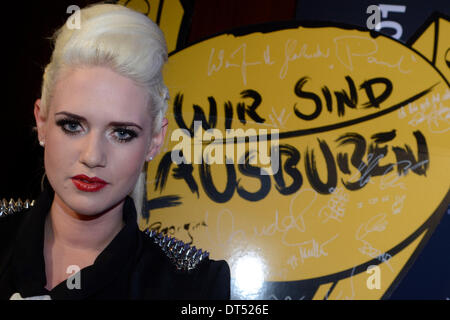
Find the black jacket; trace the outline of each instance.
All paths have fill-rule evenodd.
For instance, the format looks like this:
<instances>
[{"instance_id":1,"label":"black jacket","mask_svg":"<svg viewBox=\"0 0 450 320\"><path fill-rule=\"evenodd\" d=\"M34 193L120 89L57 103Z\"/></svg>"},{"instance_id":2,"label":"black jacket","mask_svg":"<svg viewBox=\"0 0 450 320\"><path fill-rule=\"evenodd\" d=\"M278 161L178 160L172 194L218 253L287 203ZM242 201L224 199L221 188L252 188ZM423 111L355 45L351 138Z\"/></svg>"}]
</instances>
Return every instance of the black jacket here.
<instances>
[{"instance_id":1,"label":"black jacket","mask_svg":"<svg viewBox=\"0 0 450 320\"><path fill-rule=\"evenodd\" d=\"M51 299L230 299L230 271L227 263L223 261L204 260L191 272L179 271L154 240L139 229L136 220L136 211L133 200L129 197L126 198L123 209L123 217L125 225L107 247L102 251L93 264L80 270L81 289L70 288L65 280L50 291L44 288L46 284L45 265L43 251L44 229L45 218L49 211L55 192L48 186L43 192L34 206L24 212L15 213L0 217L0 299L9 299L17 291L23 298L50 294Z\"/></svg>"}]
</instances>

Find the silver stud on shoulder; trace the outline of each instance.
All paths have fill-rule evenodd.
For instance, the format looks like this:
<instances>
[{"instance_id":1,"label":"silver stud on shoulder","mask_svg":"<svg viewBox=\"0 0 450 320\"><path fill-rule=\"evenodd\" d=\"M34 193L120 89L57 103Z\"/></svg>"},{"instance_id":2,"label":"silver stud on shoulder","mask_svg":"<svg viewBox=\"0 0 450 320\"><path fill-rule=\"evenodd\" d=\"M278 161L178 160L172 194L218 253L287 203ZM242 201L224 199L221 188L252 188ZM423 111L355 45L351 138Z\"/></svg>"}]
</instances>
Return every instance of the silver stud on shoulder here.
<instances>
[{"instance_id":1,"label":"silver stud on shoulder","mask_svg":"<svg viewBox=\"0 0 450 320\"><path fill-rule=\"evenodd\" d=\"M4 197L0 203L0 217L16 213L25 211L30 208L34 206L35 202L33 199L31 202L27 198L24 203L20 198L16 201L15 200L11 198L9 202L8 202Z\"/></svg>"},{"instance_id":2,"label":"silver stud on shoulder","mask_svg":"<svg viewBox=\"0 0 450 320\"><path fill-rule=\"evenodd\" d=\"M203 261L207 260L209 257L209 252L198 249L194 246L193 247L188 244L186 244L182 241L169 236L165 236L161 233L151 230L147 229L143 232L155 241L154 242L160 246L163 251L174 265L176 266L177 270L184 271L188 272L193 270Z\"/></svg>"}]
</instances>

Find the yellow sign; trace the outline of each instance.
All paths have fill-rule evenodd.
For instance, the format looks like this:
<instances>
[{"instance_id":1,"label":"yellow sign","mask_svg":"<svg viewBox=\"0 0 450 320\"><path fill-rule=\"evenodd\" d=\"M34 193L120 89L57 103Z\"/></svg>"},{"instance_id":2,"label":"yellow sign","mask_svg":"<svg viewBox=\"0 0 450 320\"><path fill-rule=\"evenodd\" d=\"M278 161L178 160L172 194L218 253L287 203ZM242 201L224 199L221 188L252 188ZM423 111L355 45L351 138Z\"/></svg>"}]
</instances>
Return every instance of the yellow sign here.
<instances>
[{"instance_id":1,"label":"yellow sign","mask_svg":"<svg viewBox=\"0 0 450 320\"><path fill-rule=\"evenodd\" d=\"M168 135L162 153L149 165L148 180L149 218L141 220L140 227L156 229L209 251L212 259L227 259L232 271L234 298L378 299L389 294L411 263L422 241L428 238L449 203L450 120L448 70L442 72L419 53L429 41L417 41L412 49L381 35L374 37L368 32L328 26L321 28L300 27L265 33L256 32L241 36L221 35L196 44L170 56L164 77L171 94ZM437 63L445 66L445 48L449 48L448 37L441 32ZM272 158L269 165L257 157L264 146ZM441 30L449 31L449 21L440 21ZM232 130L236 130L231 138L226 135ZM426 31L426 39L433 39ZM259 142L252 145L252 137Z\"/></svg>"}]
</instances>

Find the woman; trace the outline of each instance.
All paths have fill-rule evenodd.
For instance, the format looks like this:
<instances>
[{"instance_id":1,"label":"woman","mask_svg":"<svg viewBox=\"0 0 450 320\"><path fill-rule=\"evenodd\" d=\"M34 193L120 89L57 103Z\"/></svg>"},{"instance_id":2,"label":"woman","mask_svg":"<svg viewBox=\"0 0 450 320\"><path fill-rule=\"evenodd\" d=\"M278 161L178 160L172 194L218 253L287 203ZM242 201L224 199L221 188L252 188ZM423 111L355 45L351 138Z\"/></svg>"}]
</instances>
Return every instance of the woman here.
<instances>
[{"instance_id":1,"label":"woman","mask_svg":"<svg viewBox=\"0 0 450 320\"><path fill-rule=\"evenodd\" d=\"M157 154L164 140L167 128L167 120L164 116L167 107L168 91L163 82L161 70L167 59L167 51L163 34L157 26L144 15L119 5L99 4L81 10L81 29L71 29L64 25L55 34L55 46L51 60L44 72L41 98L36 101L34 109L39 142L44 148L44 160L46 175L44 191L32 209L19 213L7 214L0 218L0 298L91 299L125 298L148 299L229 299L230 273L226 262L209 260L205 254L179 242L148 231L144 233L138 229L135 205L140 209L145 179L145 163Z\"/></svg>"}]
</instances>

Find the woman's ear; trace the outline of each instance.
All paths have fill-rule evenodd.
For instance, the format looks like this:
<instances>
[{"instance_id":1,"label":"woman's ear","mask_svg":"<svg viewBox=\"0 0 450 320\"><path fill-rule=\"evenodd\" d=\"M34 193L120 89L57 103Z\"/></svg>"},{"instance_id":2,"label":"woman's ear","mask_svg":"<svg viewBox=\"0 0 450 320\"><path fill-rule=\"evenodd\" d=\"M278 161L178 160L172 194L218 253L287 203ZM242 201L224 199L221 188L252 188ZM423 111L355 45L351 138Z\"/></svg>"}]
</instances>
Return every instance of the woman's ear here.
<instances>
[{"instance_id":1,"label":"woman's ear","mask_svg":"<svg viewBox=\"0 0 450 320\"><path fill-rule=\"evenodd\" d=\"M38 134L38 138L40 142L41 143L45 143L45 131L47 118L42 115L41 108L41 99L37 99L34 105L34 115L35 117Z\"/></svg>"},{"instance_id":2,"label":"woman's ear","mask_svg":"<svg viewBox=\"0 0 450 320\"><path fill-rule=\"evenodd\" d=\"M146 160L149 161L153 159L160 151L161 148L164 143L165 136L167 131L168 123L168 119L164 118L162 121L161 129L159 133L154 135L152 138L151 145L149 150L146 156Z\"/></svg>"}]
</instances>

